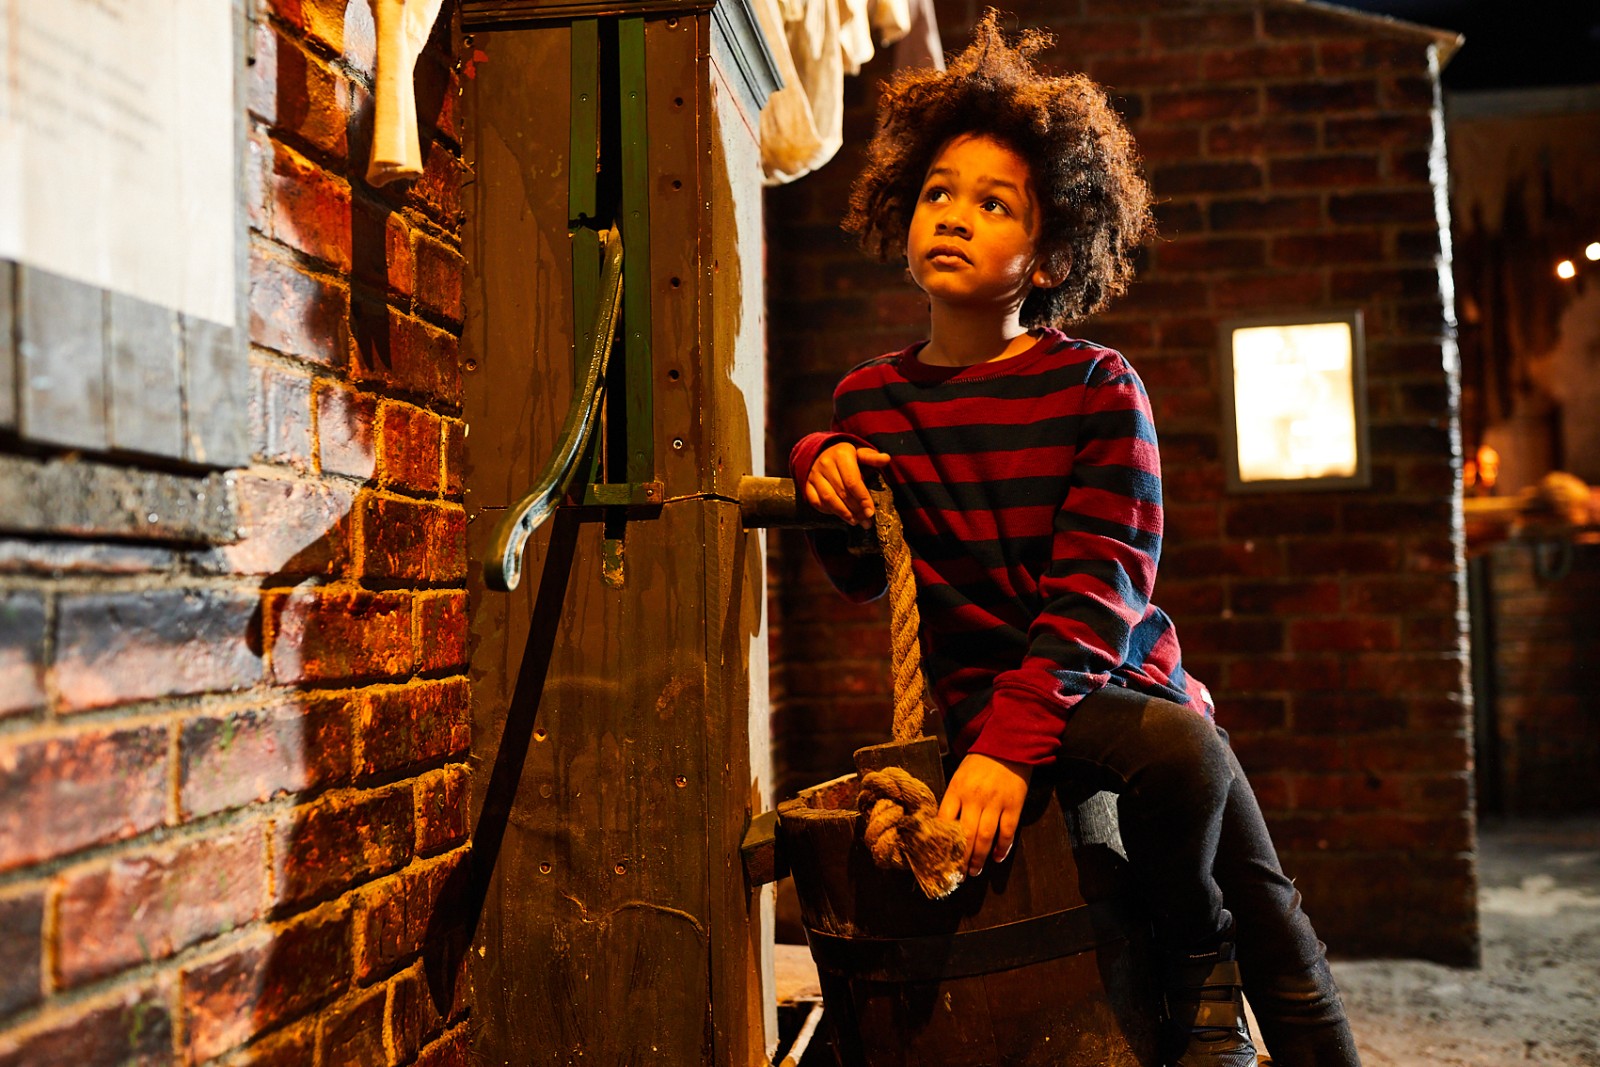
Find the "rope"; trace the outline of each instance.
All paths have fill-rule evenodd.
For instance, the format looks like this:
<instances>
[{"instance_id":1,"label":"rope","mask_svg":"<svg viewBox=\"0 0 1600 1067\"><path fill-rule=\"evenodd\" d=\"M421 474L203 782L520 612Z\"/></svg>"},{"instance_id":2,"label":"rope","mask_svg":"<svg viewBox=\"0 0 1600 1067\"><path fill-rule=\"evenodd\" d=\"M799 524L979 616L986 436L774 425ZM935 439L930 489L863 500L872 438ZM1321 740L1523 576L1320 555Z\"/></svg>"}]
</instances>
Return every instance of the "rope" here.
<instances>
[{"instance_id":1,"label":"rope","mask_svg":"<svg viewBox=\"0 0 1600 1067\"><path fill-rule=\"evenodd\" d=\"M869 815L864 838L878 867L883 869L909 869L922 892L930 899L941 899L959 886L963 878L962 864L966 849L964 833L958 825L937 817L937 802L929 786L903 769L892 766L862 775L858 806Z\"/></svg>"},{"instance_id":2,"label":"rope","mask_svg":"<svg viewBox=\"0 0 1600 1067\"><path fill-rule=\"evenodd\" d=\"M869 815L864 838L879 868L909 870L924 895L938 900L953 891L964 879L965 835L958 824L938 818L938 802L929 786L902 768L891 766L862 775L858 806ZM876 530L885 565L891 609L891 647L894 696L892 740L904 743L920 737L934 709L922 675L919 637L920 621L910 554L904 540L902 526L889 489L872 489Z\"/></svg>"}]
</instances>

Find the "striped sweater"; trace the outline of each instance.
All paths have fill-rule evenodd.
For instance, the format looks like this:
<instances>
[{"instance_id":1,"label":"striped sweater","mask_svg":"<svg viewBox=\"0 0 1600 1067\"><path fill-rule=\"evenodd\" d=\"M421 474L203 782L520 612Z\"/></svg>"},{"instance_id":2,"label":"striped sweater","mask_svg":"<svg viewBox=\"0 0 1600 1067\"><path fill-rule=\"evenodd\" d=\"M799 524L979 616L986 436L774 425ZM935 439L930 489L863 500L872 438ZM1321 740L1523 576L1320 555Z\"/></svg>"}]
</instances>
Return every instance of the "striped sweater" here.
<instances>
[{"instance_id":1,"label":"striped sweater","mask_svg":"<svg viewBox=\"0 0 1600 1067\"><path fill-rule=\"evenodd\" d=\"M1012 358L964 367L931 367L916 360L921 344L858 365L835 388L833 431L808 435L791 452L792 474L803 485L821 451L843 439L869 445L893 457L887 472L915 565L925 664L954 749L1037 765L1052 762L1065 723L1075 703L1105 684L1121 685L1213 714L1207 689L1183 671L1173 622L1151 602L1163 527L1159 454L1147 396L1134 370L1119 353L1047 329L1033 347ZM886 588L881 558L848 553L849 532L825 531L812 535L812 547L837 589L853 600L873 600Z\"/></svg>"}]
</instances>

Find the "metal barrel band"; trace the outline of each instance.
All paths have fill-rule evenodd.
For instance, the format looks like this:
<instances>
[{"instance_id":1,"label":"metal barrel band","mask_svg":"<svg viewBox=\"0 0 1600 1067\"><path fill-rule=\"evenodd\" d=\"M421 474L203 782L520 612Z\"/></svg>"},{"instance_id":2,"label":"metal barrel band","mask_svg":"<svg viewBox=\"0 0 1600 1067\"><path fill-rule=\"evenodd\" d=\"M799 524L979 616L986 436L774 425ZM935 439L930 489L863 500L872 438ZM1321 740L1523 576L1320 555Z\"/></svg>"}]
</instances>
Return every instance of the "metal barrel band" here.
<instances>
[{"instance_id":1,"label":"metal barrel band","mask_svg":"<svg viewBox=\"0 0 1600 1067\"><path fill-rule=\"evenodd\" d=\"M1126 906L1114 900L1103 900L994 927L936 935L901 938L850 938L807 928L806 935L818 970L854 980L887 983L931 982L976 976L1014 969L1088 951L1128 937L1131 922Z\"/></svg>"}]
</instances>

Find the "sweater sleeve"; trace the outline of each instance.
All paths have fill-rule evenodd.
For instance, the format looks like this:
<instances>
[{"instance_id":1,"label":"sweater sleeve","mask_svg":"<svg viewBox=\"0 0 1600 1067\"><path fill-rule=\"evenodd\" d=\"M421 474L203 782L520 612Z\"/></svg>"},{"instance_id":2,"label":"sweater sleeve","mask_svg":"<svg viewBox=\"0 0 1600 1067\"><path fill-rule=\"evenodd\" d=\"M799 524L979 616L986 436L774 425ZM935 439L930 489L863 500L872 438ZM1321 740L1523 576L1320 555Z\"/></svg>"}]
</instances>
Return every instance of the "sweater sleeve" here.
<instances>
[{"instance_id":1,"label":"sweater sleeve","mask_svg":"<svg viewBox=\"0 0 1600 1067\"><path fill-rule=\"evenodd\" d=\"M882 557L869 547L870 533L848 528L838 530L807 530L807 537L812 552L836 590L853 602L868 602L885 593L887 582ZM864 438L836 429L807 435L793 447L790 456L791 473L801 494L815 462L827 448L842 441L854 443L861 447L873 447Z\"/></svg>"},{"instance_id":2,"label":"sweater sleeve","mask_svg":"<svg viewBox=\"0 0 1600 1067\"><path fill-rule=\"evenodd\" d=\"M1111 672L1126 661L1132 632L1147 610L1155 581L1163 524L1159 454L1148 399L1137 375L1121 356L1110 352L1092 370L1086 384L1075 458L1065 498L1054 518L1051 560L1038 588L1043 605L1028 631L1028 648L1020 666L996 676L987 716L969 751L1034 765L1052 762L1070 711L1083 697L1107 684Z\"/></svg>"}]
</instances>

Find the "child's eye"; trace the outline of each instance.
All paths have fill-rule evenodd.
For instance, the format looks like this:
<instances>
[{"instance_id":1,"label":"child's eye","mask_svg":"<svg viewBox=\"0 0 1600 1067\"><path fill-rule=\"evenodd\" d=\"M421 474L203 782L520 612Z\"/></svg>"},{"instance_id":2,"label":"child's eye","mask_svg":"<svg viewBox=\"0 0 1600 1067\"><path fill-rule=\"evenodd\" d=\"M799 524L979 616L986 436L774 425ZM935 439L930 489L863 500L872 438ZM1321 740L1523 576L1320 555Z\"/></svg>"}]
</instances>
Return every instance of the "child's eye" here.
<instances>
[{"instance_id":1,"label":"child's eye","mask_svg":"<svg viewBox=\"0 0 1600 1067\"><path fill-rule=\"evenodd\" d=\"M1005 203L995 198L991 198L983 202L983 207L985 211L1009 213L1009 210Z\"/></svg>"},{"instance_id":2,"label":"child's eye","mask_svg":"<svg viewBox=\"0 0 1600 1067\"><path fill-rule=\"evenodd\" d=\"M927 202L934 203L941 202L949 198L948 192L942 188L938 187L931 187L924 193L924 198Z\"/></svg>"}]
</instances>

